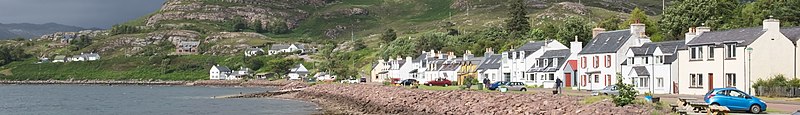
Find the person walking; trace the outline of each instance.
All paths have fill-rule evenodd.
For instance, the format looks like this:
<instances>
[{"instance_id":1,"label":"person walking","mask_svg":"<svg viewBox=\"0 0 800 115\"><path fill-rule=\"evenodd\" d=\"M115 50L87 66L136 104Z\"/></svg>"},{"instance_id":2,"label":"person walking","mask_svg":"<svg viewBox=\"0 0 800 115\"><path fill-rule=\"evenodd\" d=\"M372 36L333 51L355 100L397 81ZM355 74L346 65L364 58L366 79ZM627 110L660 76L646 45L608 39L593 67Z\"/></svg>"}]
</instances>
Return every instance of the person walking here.
<instances>
[{"instance_id":1,"label":"person walking","mask_svg":"<svg viewBox=\"0 0 800 115\"><path fill-rule=\"evenodd\" d=\"M490 80L488 78L484 78L483 81L484 87L487 88L490 86L490 82L489 84Z\"/></svg>"},{"instance_id":2,"label":"person walking","mask_svg":"<svg viewBox=\"0 0 800 115\"><path fill-rule=\"evenodd\" d=\"M561 84L563 83L560 78L557 78L555 82L556 87L555 85L555 87L558 92L558 94L561 94L562 92Z\"/></svg>"}]
</instances>

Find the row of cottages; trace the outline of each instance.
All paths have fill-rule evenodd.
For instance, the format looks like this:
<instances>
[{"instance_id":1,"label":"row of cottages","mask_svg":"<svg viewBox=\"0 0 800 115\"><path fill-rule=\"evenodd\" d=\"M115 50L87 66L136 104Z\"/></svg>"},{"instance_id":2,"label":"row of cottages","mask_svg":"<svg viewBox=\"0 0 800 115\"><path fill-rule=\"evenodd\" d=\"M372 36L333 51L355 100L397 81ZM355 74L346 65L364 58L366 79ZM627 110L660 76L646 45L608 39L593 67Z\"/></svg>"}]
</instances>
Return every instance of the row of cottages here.
<instances>
[{"instance_id":1,"label":"row of cottages","mask_svg":"<svg viewBox=\"0 0 800 115\"><path fill-rule=\"evenodd\" d=\"M285 53L296 52L305 53L307 50L304 45L300 44L273 44L268 51L268 55L273 55L281 53Z\"/></svg>"},{"instance_id":2,"label":"row of cottages","mask_svg":"<svg viewBox=\"0 0 800 115\"><path fill-rule=\"evenodd\" d=\"M55 56L52 60L54 61L51 61L55 63L64 62L69 62L88 61L93 61L98 60L100 59L100 55L96 53L81 53L80 55L76 55L69 57L62 55Z\"/></svg>"},{"instance_id":3,"label":"row of cottages","mask_svg":"<svg viewBox=\"0 0 800 115\"><path fill-rule=\"evenodd\" d=\"M579 81L573 89L596 90L604 88L617 82L617 73L622 73L623 71L622 63L628 59L626 55L631 47L640 47L646 43L651 43L650 38L644 34L646 29L645 25L640 23L635 23L630 25L630 29L611 31L605 31L605 29L600 28L596 28L592 30L593 39L587 44L583 50L578 53L579 58L578 63L577 75L580 76L575 80ZM625 82L632 83L632 77L623 75L623 81ZM637 89L641 89L638 86Z\"/></svg>"},{"instance_id":4,"label":"row of cottages","mask_svg":"<svg viewBox=\"0 0 800 115\"><path fill-rule=\"evenodd\" d=\"M800 49L797 45L800 37L800 27L784 28L780 28L780 21L775 19L765 19L761 27L742 28L723 31L711 31L711 28L707 27L690 28L688 33L685 34L686 38L686 47L682 48L678 50L680 64L678 74L680 78L679 81L679 94L704 94L708 91L714 88L733 87L747 91L752 93L751 84L760 79L768 79L776 75L784 75L791 78L797 76L798 69L797 65L800 61L798 49Z\"/></svg>"},{"instance_id":5,"label":"row of cottages","mask_svg":"<svg viewBox=\"0 0 800 115\"><path fill-rule=\"evenodd\" d=\"M209 71L210 76L210 80L239 80L245 78L243 77L251 76L252 72L253 72L251 69L242 67L240 70L236 71L234 71L230 69L227 67L218 65L214 65Z\"/></svg>"}]
</instances>

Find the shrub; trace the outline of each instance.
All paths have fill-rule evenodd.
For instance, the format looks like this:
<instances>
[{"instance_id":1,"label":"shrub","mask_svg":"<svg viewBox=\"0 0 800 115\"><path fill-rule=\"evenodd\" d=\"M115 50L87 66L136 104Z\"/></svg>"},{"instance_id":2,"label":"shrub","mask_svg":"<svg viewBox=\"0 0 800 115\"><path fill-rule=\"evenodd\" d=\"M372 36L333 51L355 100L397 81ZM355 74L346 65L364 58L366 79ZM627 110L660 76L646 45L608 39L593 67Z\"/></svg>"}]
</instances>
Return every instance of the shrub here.
<instances>
[{"instance_id":1,"label":"shrub","mask_svg":"<svg viewBox=\"0 0 800 115\"><path fill-rule=\"evenodd\" d=\"M617 73L617 83L614 85L616 85L619 92L619 95L617 95L613 96L613 102L618 106L624 106L630 104L632 104L635 99L635 97L638 92L635 90L634 90L632 85L623 83L622 79L623 79L621 74L619 73Z\"/></svg>"}]
</instances>

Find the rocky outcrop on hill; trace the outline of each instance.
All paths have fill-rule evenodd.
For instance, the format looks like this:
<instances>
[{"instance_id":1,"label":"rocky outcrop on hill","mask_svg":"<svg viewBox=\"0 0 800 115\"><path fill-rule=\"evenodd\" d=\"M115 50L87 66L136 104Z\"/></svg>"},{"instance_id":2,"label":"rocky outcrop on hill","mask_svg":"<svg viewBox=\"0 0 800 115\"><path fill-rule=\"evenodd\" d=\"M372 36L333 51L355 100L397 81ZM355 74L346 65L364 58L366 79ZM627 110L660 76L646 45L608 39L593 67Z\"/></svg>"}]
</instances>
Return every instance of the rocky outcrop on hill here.
<instances>
[{"instance_id":1,"label":"rocky outcrop on hill","mask_svg":"<svg viewBox=\"0 0 800 115\"><path fill-rule=\"evenodd\" d=\"M400 87L395 87L367 85L320 84L309 87L304 90L297 93L295 97L323 103L336 103L344 108L355 111L362 112L366 114L452 114L456 115L479 114L500 114L504 115L521 114L529 115L532 114L556 114L560 115L565 114L583 115L592 114L613 114L617 115L634 114L638 115L645 114L650 114L652 108L637 106L616 107L608 101L585 105L580 103L581 97L546 94L525 94L492 92L492 93L469 91L435 91L415 89L407 89Z\"/></svg>"},{"instance_id":2,"label":"rocky outcrop on hill","mask_svg":"<svg viewBox=\"0 0 800 115\"><path fill-rule=\"evenodd\" d=\"M333 0L221 0L217 1L201 0L169 0L162 7L160 11L147 19L147 25L152 26L157 24L162 21L171 20L190 20L207 21L222 22L238 18L242 18L251 23L258 21L262 21L262 26L269 28L268 25L285 25L286 28L291 29L297 27L299 21L306 19L309 14L307 11L297 8L303 6L313 6L311 7L321 6L332 1ZM283 23L281 24L270 24L272 23Z\"/></svg>"}]
</instances>

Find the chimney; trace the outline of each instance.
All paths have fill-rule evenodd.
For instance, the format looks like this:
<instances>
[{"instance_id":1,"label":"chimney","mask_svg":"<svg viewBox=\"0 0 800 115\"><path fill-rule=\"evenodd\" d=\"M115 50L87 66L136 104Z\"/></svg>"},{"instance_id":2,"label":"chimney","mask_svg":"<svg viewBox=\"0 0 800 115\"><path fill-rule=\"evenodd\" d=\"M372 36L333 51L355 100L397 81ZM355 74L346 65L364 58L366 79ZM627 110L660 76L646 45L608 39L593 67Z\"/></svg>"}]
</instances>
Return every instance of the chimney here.
<instances>
[{"instance_id":1,"label":"chimney","mask_svg":"<svg viewBox=\"0 0 800 115\"><path fill-rule=\"evenodd\" d=\"M395 60L402 60L404 59L400 56L397 56L397 59Z\"/></svg>"},{"instance_id":2,"label":"chimney","mask_svg":"<svg viewBox=\"0 0 800 115\"><path fill-rule=\"evenodd\" d=\"M466 50L463 57L463 60L468 60L474 57L474 55L470 52L472 51Z\"/></svg>"},{"instance_id":3,"label":"chimney","mask_svg":"<svg viewBox=\"0 0 800 115\"><path fill-rule=\"evenodd\" d=\"M440 51L438 51L437 55L439 59L446 59L446 54L444 54Z\"/></svg>"},{"instance_id":4,"label":"chimney","mask_svg":"<svg viewBox=\"0 0 800 115\"><path fill-rule=\"evenodd\" d=\"M429 50L431 51L427 53L429 53L427 57L430 58L436 57L434 56L436 55L435 52L436 54L435 50Z\"/></svg>"},{"instance_id":5,"label":"chimney","mask_svg":"<svg viewBox=\"0 0 800 115\"><path fill-rule=\"evenodd\" d=\"M486 48L486 50L484 54L484 57L487 57L493 54L494 54L493 49L491 48Z\"/></svg>"},{"instance_id":6,"label":"chimney","mask_svg":"<svg viewBox=\"0 0 800 115\"><path fill-rule=\"evenodd\" d=\"M763 29L767 31L779 31L780 29L780 21L776 19L773 19L773 18L771 15L769 19L767 19L763 20Z\"/></svg>"},{"instance_id":7,"label":"chimney","mask_svg":"<svg viewBox=\"0 0 800 115\"><path fill-rule=\"evenodd\" d=\"M582 41L581 43L578 39L578 36L575 36L575 41L571 42L570 43L570 51L572 55L574 55L582 51Z\"/></svg>"},{"instance_id":8,"label":"chimney","mask_svg":"<svg viewBox=\"0 0 800 115\"><path fill-rule=\"evenodd\" d=\"M596 28L592 29L592 38L595 38L598 34L606 31L606 29L602 28Z\"/></svg>"},{"instance_id":9,"label":"chimney","mask_svg":"<svg viewBox=\"0 0 800 115\"><path fill-rule=\"evenodd\" d=\"M455 52L448 52L449 56L448 54L448 60L451 60L456 58L457 56L453 53Z\"/></svg>"},{"instance_id":10,"label":"chimney","mask_svg":"<svg viewBox=\"0 0 800 115\"><path fill-rule=\"evenodd\" d=\"M703 22L702 26L696 28L695 32L696 36L695 37L699 36L704 33L706 32L710 32L711 30L711 28L704 25L706 24L704 23Z\"/></svg>"},{"instance_id":11,"label":"chimney","mask_svg":"<svg viewBox=\"0 0 800 115\"><path fill-rule=\"evenodd\" d=\"M641 36L645 35L646 29L646 28L645 24L640 23L639 20L636 20L636 22L631 24L630 27L630 31L632 36L636 36L642 38Z\"/></svg>"},{"instance_id":12,"label":"chimney","mask_svg":"<svg viewBox=\"0 0 800 115\"><path fill-rule=\"evenodd\" d=\"M688 44L690 40L691 41L694 40L694 37L697 37L698 33L697 35L697 31L694 27L690 27L689 30L689 32L686 32L685 39L683 39L684 43Z\"/></svg>"},{"instance_id":13,"label":"chimney","mask_svg":"<svg viewBox=\"0 0 800 115\"><path fill-rule=\"evenodd\" d=\"M407 55L405 62L406 60L406 64L411 64L413 59L412 57L408 56Z\"/></svg>"}]
</instances>

